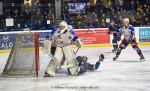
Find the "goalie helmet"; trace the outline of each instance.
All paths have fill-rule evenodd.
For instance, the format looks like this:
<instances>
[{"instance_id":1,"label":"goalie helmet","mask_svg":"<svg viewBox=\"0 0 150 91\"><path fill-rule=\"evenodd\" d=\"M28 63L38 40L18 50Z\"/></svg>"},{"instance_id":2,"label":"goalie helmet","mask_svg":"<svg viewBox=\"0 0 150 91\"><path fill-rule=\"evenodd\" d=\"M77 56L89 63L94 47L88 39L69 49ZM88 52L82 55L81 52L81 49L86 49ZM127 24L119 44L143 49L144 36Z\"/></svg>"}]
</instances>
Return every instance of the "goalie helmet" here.
<instances>
[{"instance_id":1,"label":"goalie helmet","mask_svg":"<svg viewBox=\"0 0 150 91\"><path fill-rule=\"evenodd\" d=\"M63 27L61 28L59 29L61 30L67 30L68 28L68 24L64 21L63 21L59 23L59 27Z\"/></svg>"}]
</instances>

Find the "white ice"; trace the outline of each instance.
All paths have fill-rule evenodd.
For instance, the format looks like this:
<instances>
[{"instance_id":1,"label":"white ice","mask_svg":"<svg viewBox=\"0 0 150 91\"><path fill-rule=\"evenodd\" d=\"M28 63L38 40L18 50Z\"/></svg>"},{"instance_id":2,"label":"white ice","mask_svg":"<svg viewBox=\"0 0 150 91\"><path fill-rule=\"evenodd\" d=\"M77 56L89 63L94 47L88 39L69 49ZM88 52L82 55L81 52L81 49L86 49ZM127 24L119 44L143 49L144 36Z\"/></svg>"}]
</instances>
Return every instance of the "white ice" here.
<instances>
[{"instance_id":1,"label":"white ice","mask_svg":"<svg viewBox=\"0 0 150 91\"><path fill-rule=\"evenodd\" d=\"M124 50L122 52L117 61L112 61L112 59L114 55L115 54L111 52L112 48L108 47L101 47L97 48L83 48L78 51L77 55L81 55L88 56L88 62L93 63L94 63L98 60L98 56L102 53L104 54L106 59L102 62L100 67L97 71L91 72L86 72L85 74L78 76L66 76L65 73L60 73L65 75L59 75L59 74L55 77L43 77L45 69L50 59L50 57L42 52L40 52L40 74L38 78L36 77L12 78L8 78L0 77L0 91L150 91L150 47L140 47L146 59L146 61L140 61L138 56L136 52L130 47L128 47ZM8 54L0 54L0 73L2 73L5 64L8 57Z\"/></svg>"}]
</instances>

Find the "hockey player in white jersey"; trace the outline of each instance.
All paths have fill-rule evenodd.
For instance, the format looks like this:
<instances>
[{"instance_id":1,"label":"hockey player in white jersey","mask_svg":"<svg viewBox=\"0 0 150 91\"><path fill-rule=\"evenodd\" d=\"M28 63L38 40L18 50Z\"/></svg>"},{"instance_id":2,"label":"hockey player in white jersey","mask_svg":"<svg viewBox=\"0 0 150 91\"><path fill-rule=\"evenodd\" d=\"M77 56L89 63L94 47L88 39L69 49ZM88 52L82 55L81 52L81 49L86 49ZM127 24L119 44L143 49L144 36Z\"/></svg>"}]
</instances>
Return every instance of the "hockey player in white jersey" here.
<instances>
[{"instance_id":1,"label":"hockey player in white jersey","mask_svg":"<svg viewBox=\"0 0 150 91\"><path fill-rule=\"evenodd\" d=\"M144 58L143 54L139 48L137 44L139 43L136 42L135 31L133 26L129 24L129 20L130 19L126 18L123 20L124 28L123 27L122 32L124 36L123 40L122 40L121 44L120 44L115 57L113 58L114 62L119 56L123 48L124 49L127 47L129 43L131 44L133 49L136 50L137 54L140 56L140 60L144 60Z\"/></svg>"},{"instance_id":2,"label":"hockey player in white jersey","mask_svg":"<svg viewBox=\"0 0 150 91\"><path fill-rule=\"evenodd\" d=\"M47 67L45 72L45 76L55 76L56 74L56 69L61 66L64 66L60 64L62 60L64 56L66 61L67 61L67 65L64 67L67 67L72 76L73 75L78 75L79 73L80 67L79 67L75 57L75 54L70 45L74 42L79 48L83 45L82 41L80 40L70 28L66 22L62 21L59 25L59 29L53 33L52 42L52 46L55 47L56 47L55 53L54 54L54 58L57 60L51 59Z\"/></svg>"}]
</instances>

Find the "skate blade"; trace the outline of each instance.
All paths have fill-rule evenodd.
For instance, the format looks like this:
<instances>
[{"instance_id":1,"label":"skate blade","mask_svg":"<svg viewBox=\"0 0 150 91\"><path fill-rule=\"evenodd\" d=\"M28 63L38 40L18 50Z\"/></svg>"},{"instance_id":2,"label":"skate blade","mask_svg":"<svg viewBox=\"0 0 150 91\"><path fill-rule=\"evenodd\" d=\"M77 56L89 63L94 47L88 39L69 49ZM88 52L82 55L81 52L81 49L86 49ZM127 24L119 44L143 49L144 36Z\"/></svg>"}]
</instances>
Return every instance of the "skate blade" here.
<instances>
[{"instance_id":1,"label":"skate blade","mask_svg":"<svg viewBox=\"0 0 150 91\"><path fill-rule=\"evenodd\" d=\"M112 53L116 53L118 51L112 51Z\"/></svg>"},{"instance_id":2,"label":"skate blade","mask_svg":"<svg viewBox=\"0 0 150 91\"><path fill-rule=\"evenodd\" d=\"M44 78L45 77L55 77L45 72Z\"/></svg>"},{"instance_id":3,"label":"skate blade","mask_svg":"<svg viewBox=\"0 0 150 91\"><path fill-rule=\"evenodd\" d=\"M55 77L48 74L45 74L44 77Z\"/></svg>"},{"instance_id":4,"label":"skate blade","mask_svg":"<svg viewBox=\"0 0 150 91\"><path fill-rule=\"evenodd\" d=\"M140 59L140 61L147 61L144 59Z\"/></svg>"},{"instance_id":5,"label":"skate blade","mask_svg":"<svg viewBox=\"0 0 150 91\"><path fill-rule=\"evenodd\" d=\"M113 58L113 61L116 61L116 58Z\"/></svg>"}]
</instances>

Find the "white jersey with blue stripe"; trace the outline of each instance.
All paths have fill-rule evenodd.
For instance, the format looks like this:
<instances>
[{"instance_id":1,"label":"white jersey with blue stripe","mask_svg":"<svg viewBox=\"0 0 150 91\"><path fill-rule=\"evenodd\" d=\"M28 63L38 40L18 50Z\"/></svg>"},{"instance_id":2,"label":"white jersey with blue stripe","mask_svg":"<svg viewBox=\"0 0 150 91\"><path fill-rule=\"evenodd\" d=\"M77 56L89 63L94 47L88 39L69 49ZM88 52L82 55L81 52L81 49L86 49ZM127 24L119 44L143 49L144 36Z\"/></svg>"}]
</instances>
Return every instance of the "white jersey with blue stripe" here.
<instances>
[{"instance_id":1,"label":"white jersey with blue stripe","mask_svg":"<svg viewBox=\"0 0 150 91\"><path fill-rule=\"evenodd\" d=\"M135 33L134 28L132 25L129 25L126 29L124 26L122 31L125 39L128 40L133 39L135 37Z\"/></svg>"},{"instance_id":2,"label":"white jersey with blue stripe","mask_svg":"<svg viewBox=\"0 0 150 91\"><path fill-rule=\"evenodd\" d=\"M52 42L53 46L54 46L58 47L56 46L60 47L64 47L69 45L73 42L75 42L78 38L72 30L66 30L62 33L61 34L61 30L56 30L58 31L55 31L53 35Z\"/></svg>"}]
</instances>

